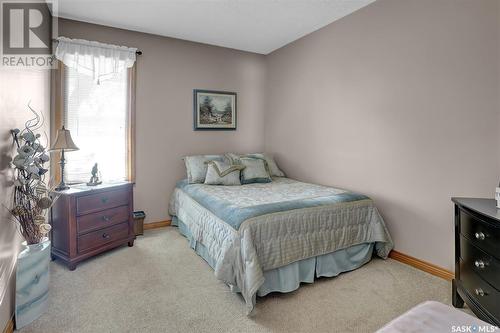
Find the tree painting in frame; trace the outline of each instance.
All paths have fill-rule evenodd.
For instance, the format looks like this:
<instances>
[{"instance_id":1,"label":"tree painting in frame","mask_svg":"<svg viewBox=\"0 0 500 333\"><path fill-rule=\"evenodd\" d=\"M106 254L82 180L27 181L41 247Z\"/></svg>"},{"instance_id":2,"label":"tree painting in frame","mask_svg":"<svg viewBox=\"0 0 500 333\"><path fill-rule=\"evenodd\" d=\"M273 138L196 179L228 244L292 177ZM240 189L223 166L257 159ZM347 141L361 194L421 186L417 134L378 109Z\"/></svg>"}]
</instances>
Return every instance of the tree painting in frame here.
<instances>
[{"instance_id":1,"label":"tree painting in frame","mask_svg":"<svg viewBox=\"0 0 500 333\"><path fill-rule=\"evenodd\" d=\"M233 92L202 90L194 90L194 130L236 130L236 93Z\"/></svg>"}]
</instances>

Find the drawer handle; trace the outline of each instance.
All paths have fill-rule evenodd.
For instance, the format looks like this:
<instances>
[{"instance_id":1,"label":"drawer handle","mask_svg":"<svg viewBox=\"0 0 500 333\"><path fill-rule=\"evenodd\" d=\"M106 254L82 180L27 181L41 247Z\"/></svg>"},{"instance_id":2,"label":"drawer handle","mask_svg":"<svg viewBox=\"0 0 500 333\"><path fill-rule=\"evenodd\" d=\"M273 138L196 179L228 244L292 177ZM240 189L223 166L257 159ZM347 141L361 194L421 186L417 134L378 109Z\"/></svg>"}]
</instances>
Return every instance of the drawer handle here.
<instances>
[{"instance_id":1,"label":"drawer handle","mask_svg":"<svg viewBox=\"0 0 500 333\"><path fill-rule=\"evenodd\" d=\"M486 266L485 262L482 260L476 260L474 263L475 266L480 269L484 269Z\"/></svg>"},{"instance_id":2,"label":"drawer handle","mask_svg":"<svg viewBox=\"0 0 500 333\"><path fill-rule=\"evenodd\" d=\"M482 232L476 232L475 234L475 238L479 240L484 240L486 237L484 233Z\"/></svg>"},{"instance_id":3,"label":"drawer handle","mask_svg":"<svg viewBox=\"0 0 500 333\"><path fill-rule=\"evenodd\" d=\"M110 235L106 233L105 232L102 236L103 239L109 239L110 237Z\"/></svg>"},{"instance_id":4,"label":"drawer handle","mask_svg":"<svg viewBox=\"0 0 500 333\"><path fill-rule=\"evenodd\" d=\"M106 222L110 221L112 217L109 217L104 215L103 217L102 215L102 220L104 220Z\"/></svg>"},{"instance_id":5,"label":"drawer handle","mask_svg":"<svg viewBox=\"0 0 500 333\"><path fill-rule=\"evenodd\" d=\"M106 197L102 197L101 200L102 203L106 203L108 200L108 198Z\"/></svg>"},{"instance_id":6,"label":"drawer handle","mask_svg":"<svg viewBox=\"0 0 500 333\"><path fill-rule=\"evenodd\" d=\"M475 291L476 295L480 296L484 296L487 294L480 288L476 288Z\"/></svg>"}]
</instances>

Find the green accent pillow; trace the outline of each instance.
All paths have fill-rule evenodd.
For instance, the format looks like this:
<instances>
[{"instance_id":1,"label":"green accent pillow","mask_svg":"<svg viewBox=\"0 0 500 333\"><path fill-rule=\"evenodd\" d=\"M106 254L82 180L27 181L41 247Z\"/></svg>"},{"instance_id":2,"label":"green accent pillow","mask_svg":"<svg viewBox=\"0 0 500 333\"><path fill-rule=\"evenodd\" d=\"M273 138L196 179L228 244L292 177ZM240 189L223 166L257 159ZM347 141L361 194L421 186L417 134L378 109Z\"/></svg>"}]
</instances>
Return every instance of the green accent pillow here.
<instances>
[{"instance_id":1,"label":"green accent pillow","mask_svg":"<svg viewBox=\"0 0 500 333\"><path fill-rule=\"evenodd\" d=\"M241 164L245 167L241 172L241 184L260 183L268 183L272 181L272 180L267 170L265 160L259 158L247 157L241 157L240 160Z\"/></svg>"},{"instance_id":2,"label":"green accent pillow","mask_svg":"<svg viewBox=\"0 0 500 333\"><path fill-rule=\"evenodd\" d=\"M215 161L208 161L207 164L207 170L204 184L211 185L229 185L227 186L236 185L241 185L240 178L240 171L246 168L242 165L231 165L227 163L223 162Z\"/></svg>"}]
</instances>

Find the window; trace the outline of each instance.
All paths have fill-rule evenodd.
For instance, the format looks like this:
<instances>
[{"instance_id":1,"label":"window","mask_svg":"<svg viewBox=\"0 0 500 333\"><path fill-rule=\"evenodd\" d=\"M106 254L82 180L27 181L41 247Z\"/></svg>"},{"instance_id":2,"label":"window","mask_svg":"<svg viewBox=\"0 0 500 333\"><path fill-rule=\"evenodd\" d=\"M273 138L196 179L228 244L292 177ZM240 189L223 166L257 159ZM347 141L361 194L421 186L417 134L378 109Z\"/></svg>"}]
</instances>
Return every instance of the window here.
<instances>
[{"instance_id":1,"label":"window","mask_svg":"<svg viewBox=\"0 0 500 333\"><path fill-rule=\"evenodd\" d=\"M130 105L131 70L125 70L113 78L102 81L98 84L89 76L79 73L74 68L64 67L63 114L62 121L66 128L70 130L73 140L80 150L65 154L67 162L65 170L65 177L68 183L74 183L89 182L90 172L94 163L98 163L101 180L106 181L114 181L131 180L132 158L131 118Z\"/></svg>"}]
</instances>

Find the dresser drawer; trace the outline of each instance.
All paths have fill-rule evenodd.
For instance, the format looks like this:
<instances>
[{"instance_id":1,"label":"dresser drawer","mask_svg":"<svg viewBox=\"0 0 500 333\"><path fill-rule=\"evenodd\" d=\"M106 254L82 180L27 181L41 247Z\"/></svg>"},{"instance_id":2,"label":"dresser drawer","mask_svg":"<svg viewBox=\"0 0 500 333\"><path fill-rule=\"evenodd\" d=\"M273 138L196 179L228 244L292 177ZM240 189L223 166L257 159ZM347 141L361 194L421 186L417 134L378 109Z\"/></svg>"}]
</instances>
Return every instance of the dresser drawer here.
<instances>
[{"instance_id":1,"label":"dresser drawer","mask_svg":"<svg viewBox=\"0 0 500 333\"><path fill-rule=\"evenodd\" d=\"M80 253L94 249L104 245L111 242L122 239L127 238L129 231L129 226L128 221L117 225L94 231L78 237L77 244L78 242L78 252Z\"/></svg>"},{"instance_id":2,"label":"dresser drawer","mask_svg":"<svg viewBox=\"0 0 500 333\"><path fill-rule=\"evenodd\" d=\"M76 207L77 215L81 215L90 213L106 209L120 206L128 204L129 198L129 191L121 189L122 190L116 190L97 193L79 197L77 198Z\"/></svg>"},{"instance_id":3,"label":"dresser drawer","mask_svg":"<svg viewBox=\"0 0 500 333\"><path fill-rule=\"evenodd\" d=\"M77 229L79 234L87 233L87 232L107 227L121 223L129 220L129 206L121 206L119 207L113 208L77 217Z\"/></svg>"},{"instance_id":4,"label":"dresser drawer","mask_svg":"<svg viewBox=\"0 0 500 333\"><path fill-rule=\"evenodd\" d=\"M500 229L490 226L474 216L462 210L460 212L460 233L470 240L474 245L500 259Z\"/></svg>"},{"instance_id":5,"label":"dresser drawer","mask_svg":"<svg viewBox=\"0 0 500 333\"><path fill-rule=\"evenodd\" d=\"M499 261L473 245L469 240L461 236L460 239L460 257L465 265L469 267L477 274L497 289L500 290L500 261Z\"/></svg>"},{"instance_id":6,"label":"dresser drawer","mask_svg":"<svg viewBox=\"0 0 500 333\"><path fill-rule=\"evenodd\" d=\"M486 282L474 272L471 266L467 264L462 260L460 260L460 266L461 284L470 296L485 310L491 315L496 318L500 318L500 304L498 301L500 298L500 292L498 291Z\"/></svg>"}]
</instances>

